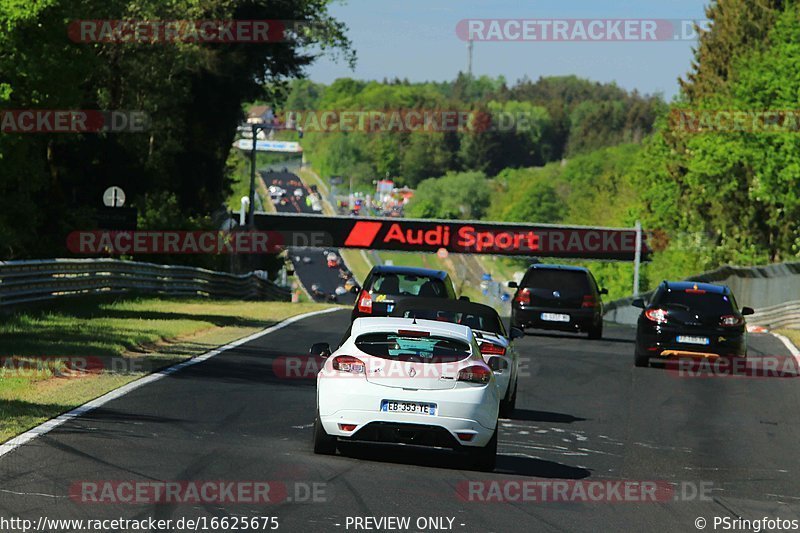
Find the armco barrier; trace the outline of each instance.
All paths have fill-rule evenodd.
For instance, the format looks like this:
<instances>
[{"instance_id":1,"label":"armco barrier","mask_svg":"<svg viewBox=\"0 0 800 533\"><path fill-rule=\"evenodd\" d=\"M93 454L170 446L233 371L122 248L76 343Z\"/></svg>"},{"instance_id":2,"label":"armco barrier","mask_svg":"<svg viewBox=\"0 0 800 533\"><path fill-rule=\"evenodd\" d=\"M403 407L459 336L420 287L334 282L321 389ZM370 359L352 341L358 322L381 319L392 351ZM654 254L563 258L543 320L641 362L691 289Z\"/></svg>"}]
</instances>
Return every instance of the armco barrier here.
<instances>
[{"instance_id":1,"label":"armco barrier","mask_svg":"<svg viewBox=\"0 0 800 533\"><path fill-rule=\"evenodd\" d=\"M790 262L763 266L747 267L724 266L712 271L690 277L686 280L728 285L732 290L740 306L749 306L756 310L755 314L747 318L748 324L771 328L782 327L800 327L800 262ZM605 320L626 324L634 324L642 310L631 306L632 296L608 303L605 307ZM652 291L639 295L648 301L653 295Z\"/></svg>"},{"instance_id":2,"label":"armco barrier","mask_svg":"<svg viewBox=\"0 0 800 533\"><path fill-rule=\"evenodd\" d=\"M18 304L84 294L110 294L131 292L175 296L203 296L217 298L256 299L283 301L291 301L290 290L278 286L267 279L266 273L260 272L238 275L191 267L166 265L110 259L54 259L46 260L0 262L0 308Z\"/></svg>"}]
</instances>

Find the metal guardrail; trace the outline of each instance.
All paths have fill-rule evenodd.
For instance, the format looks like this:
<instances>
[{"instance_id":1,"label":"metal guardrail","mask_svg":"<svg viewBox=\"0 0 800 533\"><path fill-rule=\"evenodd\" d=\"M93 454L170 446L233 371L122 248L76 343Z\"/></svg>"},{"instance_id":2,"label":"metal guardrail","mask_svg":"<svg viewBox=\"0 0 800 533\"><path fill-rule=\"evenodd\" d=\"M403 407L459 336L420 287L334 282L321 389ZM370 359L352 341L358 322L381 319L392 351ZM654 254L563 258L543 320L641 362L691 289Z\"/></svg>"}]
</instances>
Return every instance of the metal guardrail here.
<instances>
[{"instance_id":1,"label":"metal guardrail","mask_svg":"<svg viewBox=\"0 0 800 533\"><path fill-rule=\"evenodd\" d=\"M746 267L724 266L712 271L690 277L685 280L729 285L740 305L753 307L756 311L754 315L747 317L748 324L770 328L789 327L800 327L800 262L789 262L762 266ZM641 310L630 305L634 297L627 297L606 304L604 318L610 321L625 324L635 324ZM647 301L653 296L653 290L639 295Z\"/></svg>"},{"instance_id":2,"label":"metal guardrail","mask_svg":"<svg viewBox=\"0 0 800 533\"><path fill-rule=\"evenodd\" d=\"M751 316L747 317L748 324L753 325L763 326L769 329L788 328L796 328L800 327L800 300L766 308L759 309Z\"/></svg>"},{"instance_id":3,"label":"metal guardrail","mask_svg":"<svg viewBox=\"0 0 800 533\"><path fill-rule=\"evenodd\" d=\"M70 296L90 294L112 294L132 292L174 296L202 296L216 298L255 299L291 301L291 292L267 279L266 273L260 271L237 275L199 268L107 259L53 259L44 260L0 262L0 307Z\"/></svg>"}]
</instances>

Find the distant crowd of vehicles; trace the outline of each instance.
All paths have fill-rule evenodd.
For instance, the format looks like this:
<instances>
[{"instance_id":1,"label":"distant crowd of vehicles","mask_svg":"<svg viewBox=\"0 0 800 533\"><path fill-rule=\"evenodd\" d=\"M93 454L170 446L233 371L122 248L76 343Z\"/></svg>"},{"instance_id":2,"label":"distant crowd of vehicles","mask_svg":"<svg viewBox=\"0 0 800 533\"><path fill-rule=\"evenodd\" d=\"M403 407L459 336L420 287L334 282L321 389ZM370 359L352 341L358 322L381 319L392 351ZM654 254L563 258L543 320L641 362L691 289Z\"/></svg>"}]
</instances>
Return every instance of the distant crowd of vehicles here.
<instances>
[{"instance_id":1,"label":"distant crowd of vehicles","mask_svg":"<svg viewBox=\"0 0 800 533\"><path fill-rule=\"evenodd\" d=\"M314 426L314 452L332 455L343 442L374 442L450 449L467 455L472 468L491 472L496 464L498 419L512 416L516 405L520 361L513 341L525 336L526 328L586 333L591 340L603 338L603 297L608 291L599 287L588 268L536 263L529 268L520 281L507 284L516 291L512 300L511 325L507 330L495 308L458 298L451 277L444 271L410 267L376 266L371 270L362 287L353 286L358 294L351 315L351 325L335 350L325 343L313 344L309 354L325 359L317 378L317 407ZM747 357L747 336L744 316L754 313L750 307L739 308L729 287L702 283L665 281L660 285L649 303L639 298L632 305L642 308L636 335L634 363L638 367L682 357L702 358Z\"/></svg>"}]
</instances>

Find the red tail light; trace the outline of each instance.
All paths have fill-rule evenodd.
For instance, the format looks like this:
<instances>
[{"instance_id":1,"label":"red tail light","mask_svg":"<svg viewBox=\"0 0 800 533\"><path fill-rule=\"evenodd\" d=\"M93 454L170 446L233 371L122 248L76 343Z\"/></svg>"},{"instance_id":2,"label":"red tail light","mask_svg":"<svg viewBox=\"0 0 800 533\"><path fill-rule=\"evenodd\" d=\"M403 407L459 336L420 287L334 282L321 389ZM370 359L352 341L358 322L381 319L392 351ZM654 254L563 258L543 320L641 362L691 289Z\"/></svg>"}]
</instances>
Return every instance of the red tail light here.
<instances>
[{"instance_id":1,"label":"red tail light","mask_svg":"<svg viewBox=\"0 0 800 533\"><path fill-rule=\"evenodd\" d=\"M368 291L362 290L358 298L358 302L357 307L359 312L368 314L372 314L372 304L373 304L371 296Z\"/></svg>"},{"instance_id":2,"label":"red tail light","mask_svg":"<svg viewBox=\"0 0 800 533\"><path fill-rule=\"evenodd\" d=\"M339 426L340 430L344 431L349 432L353 431L356 427L356 424L346 424L340 423Z\"/></svg>"},{"instance_id":3,"label":"red tail light","mask_svg":"<svg viewBox=\"0 0 800 533\"><path fill-rule=\"evenodd\" d=\"M482 366L475 365L464 368L459 371L457 380L459 381L480 384L486 384L490 381L492 373L489 368Z\"/></svg>"},{"instance_id":4,"label":"red tail light","mask_svg":"<svg viewBox=\"0 0 800 533\"><path fill-rule=\"evenodd\" d=\"M727 327L733 327L742 325L744 322L743 318L733 315L725 315L720 318L720 325Z\"/></svg>"},{"instance_id":5,"label":"red tail light","mask_svg":"<svg viewBox=\"0 0 800 533\"><path fill-rule=\"evenodd\" d=\"M402 330L398 330L398 335L405 337L429 337L431 332L426 331L408 330L404 330L400 329Z\"/></svg>"},{"instance_id":6,"label":"red tail light","mask_svg":"<svg viewBox=\"0 0 800 533\"><path fill-rule=\"evenodd\" d=\"M482 355L506 355L506 349L502 346L498 345L488 342L482 342L479 346Z\"/></svg>"},{"instance_id":7,"label":"red tail light","mask_svg":"<svg viewBox=\"0 0 800 533\"><path fill-rule=\"evenodd\" d=\"M659 324L667 323L668 312L667 310L658 308L653 309L649 309L644 312L645 317L650 320Z\"/></svg>"},{"instance_id":8,"label":"red tail light","mask_svg":"<svg viewBox=\"0 0 800 533\"><path fill-rule=\"evenodd\" d=\"M531 301L531 295L529 289L525 288L518 291L517 295L515 297L515 301L520 304L525 305L530 305Z\"/></svg>"},{"instance_id":9,"label":"red tail light","mask_svg":"<svg viewBox=\"0 0 800 533\"><path fill-rule=\"evenodd\" d=\"M592 295L584 295L582 305L583 308L592 308L596 306L597 305L596 298Z\"/></svg>"},{"instance_id":10,"label":"red tail light","mask_svg":"<svg viewBox=\"0 0 800 533\"><path fill-rule=\"evenodd\" d=\"M334 370L356 374L365 374L365 363L356 357L346 356L337 356L332 362Z\"/></svg>"}]
</instances>

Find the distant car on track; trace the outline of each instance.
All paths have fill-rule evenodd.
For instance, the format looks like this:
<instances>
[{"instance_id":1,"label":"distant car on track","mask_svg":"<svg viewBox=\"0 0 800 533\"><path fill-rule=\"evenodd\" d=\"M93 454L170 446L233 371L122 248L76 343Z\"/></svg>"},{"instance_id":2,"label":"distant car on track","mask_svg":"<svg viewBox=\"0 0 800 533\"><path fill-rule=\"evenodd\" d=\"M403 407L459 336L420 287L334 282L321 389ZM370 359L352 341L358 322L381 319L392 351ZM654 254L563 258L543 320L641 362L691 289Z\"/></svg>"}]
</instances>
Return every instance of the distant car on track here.
<instances>
[{"instance_id":1,"label":"distant car on track","mask_svg":"<svg viewBox=\"0 0 800 533\"><path fill-rule=\"evenodd\" d=\"M603 329L603 311L601 296L608 293L606 289L599 288L591 272L583 267L537 263L530 267L519 284L512 281L508 283L508 287L517 289L512 301L511 325L515 327L579 332L587 332L590 339L601 339Z\"/></svg>"},{"instance_id":2,"label":"distant car on track","mask_svg":"<svg viewBox=\"0 0 800 533\"><path fill-rule=\"evenodd\" d=\"M480 350L486 363L494 372L500 398L500 417L509 417L515 408L519 367L519 358L512 340L523 337L525 333L517 328L512 328L507 332L501 318L494 308L482 304L460 300L448 300L437 298L418 298L401 301L395 308L391 316L433 320L454 323L470 327L477 338Z\"/></svg>"},{"instance_id":3,"label":"distant car on track","mask_svg":"<svg viewBox=\"0 0 800 533\"><path fill-rule=\"evenodd\" d=\"M497 447L499 398L493 372L484 362L474 332L466 326L428 320L381 317L357 319L352 325L350 335L333 354L326 343L315 344L310 351L310 355L326 358L317 378L317 406L314 427L314 453L334 454L340 441L363 441L446 448L467 453L471 467L488 471L494 470Z\"/></svg>"},{"instance_id":4,"label":"distant car on track","mask_svg":"<svg viewBox=\"0 0 800 533\"><path fill-rule=\"evenodd\" d=\"M641 308L642 312L638 318L635 351L635 366L646 367L653 361L663 362L672 358L690 357L701 358L734 357L747 357L747 334L744 316L752 314L754 309L747 307L739 309L732 292L728 286L693 282L662 281L649 303L642 299L635 299L631 305Z\"/></svg>"},{"instance_id":5,"label":"distant car on track","mask_svg":"<svg viewBox=\"0 0 800 533\"><path fill-rule=\"evenodd\" d=\"M374 266L367 277L361 290L357 297L351 316L352 321L359 317L388 316L401 300L419 297L427 297L456 299L456 293L450 276L444 271L413 267L389 266Z\"/></svg>"},{"instance_id":6,"label":"distant car on track","mask_svg":"<svg viewBox=\"0 0 800 533\"><path fill-rule=\"evenodd\" d=\"M326 255L326 260L328 268L338 268L340 264L339 258L337 254L333 252L331 252Z\"/></svg>"},{"instance_id":7,"label":"distant car on track","mask_svg":"<svg viewBox=\"0 0 800 533\"><path fill-rule=\"evenodd\" d=\"M302 198L304 195L305 194L302 188L296 188L293 193L296 198Z\"/></svg>"}]
</instances>

